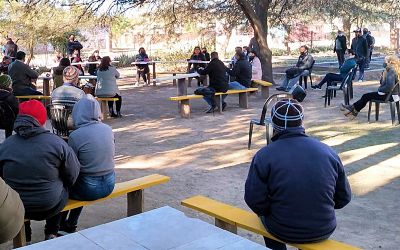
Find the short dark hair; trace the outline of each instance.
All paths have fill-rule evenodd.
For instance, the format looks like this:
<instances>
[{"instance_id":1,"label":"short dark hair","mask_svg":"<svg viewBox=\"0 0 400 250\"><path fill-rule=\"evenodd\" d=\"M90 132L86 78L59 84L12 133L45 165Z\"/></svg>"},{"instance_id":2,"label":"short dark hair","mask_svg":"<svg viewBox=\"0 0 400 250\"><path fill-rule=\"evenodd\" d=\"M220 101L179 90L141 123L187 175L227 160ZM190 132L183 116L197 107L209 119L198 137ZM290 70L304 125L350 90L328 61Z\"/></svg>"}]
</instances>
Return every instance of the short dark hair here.
<instances>
[{"instance_id":1,"label":"short dark hair","mask_svg":"<svg viewBox=\"0 0 400 250\"><path fill-rule=\"evenodd\" d=\"M302 45L301 47L308 51L309 49L307 45Z\"/></svg>"},{"instance_id":2,"label":"short dark hair","mask_svg":"<svg viewBox=\"0 0 400 250\"><path fill-rule=\"evenodd\" d=\"M355 55L355 51L351 49L349 49L346 51L350 54Z\"/></svg>"},{"instance_id":3,"label":"short dark hair","mask_svg":"<svg viewBox=\"0 0 400 250\"><path fill-rule=\"evenodd\" d=\"M210 57L213 58L218 58L218 53L214 51L215 52L211 52Z\"/></svg>"},{"instance_id":4,"label":"short dark hair","mask_svg":"<svg viewBox=\"0 0 400 250\"><path fill-rule=\"evenodd\" d=\"M242 60L246 58L246 55L243 53L238 53L237 55L239 60Z\"/></svg>"},{"instance_id":5,"label":"short dark hair","mask_svg":"<svg viewBox=\"0 0 400 250\"><path fill-rule=\"evenodd\" d=\"M19 60L23 60L25 58L26 54L26 53L22 51L18 51L16 54L16 59Z\"/></svg>"},{"instance_id":6,"label":"short dark hair","mask_svg":"<svg viewBox=\"0 0 400 250\"><path fill-rule=\"evenodd\" d=\"M255 54L254 55L258 57L258 54L256 50L251 50L250 54L251 53Z\"/></svg>"},{"instance_id":7,"label":"short dark hair","mask_svg":"<svg viewBox=\"0 0 400 250\"><path fill-rule=\"evenodd\" d=\"M63 66L66 67L71 65L71 63L69 59L67 58L62 58L59 63L59 66Z\"/></svg>"}]
</instances>

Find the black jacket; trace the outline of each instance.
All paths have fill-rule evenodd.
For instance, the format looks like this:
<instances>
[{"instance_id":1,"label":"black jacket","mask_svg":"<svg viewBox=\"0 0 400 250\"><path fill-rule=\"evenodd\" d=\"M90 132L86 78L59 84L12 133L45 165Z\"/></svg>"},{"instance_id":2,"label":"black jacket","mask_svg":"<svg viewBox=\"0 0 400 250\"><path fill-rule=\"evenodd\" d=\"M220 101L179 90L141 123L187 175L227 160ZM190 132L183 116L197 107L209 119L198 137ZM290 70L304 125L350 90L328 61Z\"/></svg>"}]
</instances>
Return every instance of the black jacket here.
<instances>
[{"instance_id":1,"label":"black jacket","mask_svg":"<svg viewBox=\"0 0 400 250\"><path fill-rule=\"evenodd\" d=\"M12 129L14 122L19 110L19 103L17 99L12 93L11 91L8 91L0 89L0 108L4 110L0 112L0 129Z\"/></svg>"},{"instance_id":2,"label":"black jacket","mask_svg":"<svg viewBox=\"0 0 400 250\"><path fill-rule=\"evenodd\" d=\"M78 50L78 51L80 55L80 51L83 47L82 44L78 41L68 41L67 46L67 51L69 55L72 55L74 51L74 50Z\"/></svg>"},{"instance_id":3,"label":"black jacket","mask_svg":"<svg viewBox=\"0 0 400 250\"><path fill-rule=\"evenodd\" d=\"M206 61L206 59L204 55L204 54L201 53L197 55L195 54L193 54L190 59L190 60L205 61ZM193 64L193 69L196 70L200 67L204 67L203 68L207 65L204 64L196 63L189 63L188 65L189 71Z\"/></svg>"},{"instance_id":4,"label":"black jacket","mask_svg":"<svg viewBox=\"0 0 400 250\"><path fill-rule=\"evenodd\" d=\"M24 205L26 212L40 212L48 210L56 206L62 200L68 198L68 190L75 182L79 174L80 164L73 150L59 137L44 129L34 118L24 115L19 115L14 124L14 130L17 134L6 139L0 146L0 175L9 186L19 193Z\"/></svg>"},{"instance_id":5,"label":"black jacket","mask_svg":"<svg viewBox=\"0 0 400 250\"><path fill-rule=\"evenodd\" d=\"M252 67L249 61L245 59L241 59L236 62L233 68L228 71L229 75L235 77L235 80L248 89L251 85L252 71Z\"/></svg>"},{"instance_id":6,"label":"black jacket","mask_svg":"<svg viewBox=\"0 0 400 250\"><path fill-rule=\"evenodd\" d=\"M337 36L335 40L334 51L335 53L336 51L336 46L338 42L339 42L342 49L340 50L343 51L343 52L347 50L347 41L346 36L342 35L344 36Z\"/></svg>"},{"instance_id":7,"label":"black jacket","mask_svg":"<svg viewBox=\"0 0 400 250\"><path fill-rule=\"evenodd\" d=\"M341 209L351 201L351 190L341 161L337 154L328 146L306 135L302 127L285 130L274 136L271 143L256 153L251 164L245 186L245 200L247 204L257 215L265 217L264 223L269 232L285 241L299 243L319 238L328 237L332 234L336 227L335 209Z\"/></svg>"},{"instance_id":8,"label":"black jacket","mask_svg":"<svg viewBox=\"0 0 400 250\"><path fill-rule=\"evenodd\" d=\"M202 75L209 75L209 87L215 88L216 92L226 92L229 88L227 72L228 69L220 59L214 58L214 60L213 58L205 69L198 69L198 73Z\"/></svg>"},{"instance_id":9,"label":"black jacket","mask_svg":"<svg viewBox=\"0 0 400 250\"><path fill-rule=\"evenodd\" d=\"M368 44L366 39L362 36L358 37L354 37L352 41L351 48L355 53L356 57L362 59L367 57L368 56Z\"/></svg>"}]
</instances>

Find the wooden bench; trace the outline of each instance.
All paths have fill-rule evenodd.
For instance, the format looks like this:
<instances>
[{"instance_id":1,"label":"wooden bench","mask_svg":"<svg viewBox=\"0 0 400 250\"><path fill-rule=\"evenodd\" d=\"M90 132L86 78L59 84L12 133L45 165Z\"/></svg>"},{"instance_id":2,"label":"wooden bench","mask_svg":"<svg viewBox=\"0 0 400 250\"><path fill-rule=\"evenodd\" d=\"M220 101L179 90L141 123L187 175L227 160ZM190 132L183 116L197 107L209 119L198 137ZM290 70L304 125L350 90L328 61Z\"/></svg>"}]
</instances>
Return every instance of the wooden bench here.
<instances>
[{"instance_id":1,"label":"wooden bench","mask_svg":"<svg viewBox=\"0 0 400 250\"><path fill-rule=\"evenodd\" d=\"M260 86L261 86L261 95L262 97L267 99L269 96L269 88L274 85L270 82L265 81L261 80L253 80L254 83Z\"/></svg>"},{"instance_id":2,"label":"wooden bench","mask_svg":"<svg viewBox=\"0 0 400 250\"><path fill-rule=\"evenodd\" d=\"M258 89L256 88L246 88L248 89L240 90L229 90L225 93L219 92L215 93L216 102L218 107L219 107L219 112L222 113L222 97L223 95L227 95L238 94L239 96L239 106L242 108L248 108L248 93L258 91ZM170 97L169 100L174 101L178 101L180 105L180 113L182 118L190 118L190 105L189 101L193 99L200 99L204 97L201 95L197 95L193 94L191 95L184 95L180 96Z\"/></svg>"},{"instance_id":3,"label":"wooden bench","mask_svg":"<svg viewBox=\"0 0 400 250\"><path fill-rule=\"evenodd\" d=\"M267 232L258 216L252 212L237 208L211 199L203 196L194 196L181 202L182 205L206 214L215 218L215 225L221 228L236 234L238 227L277 241L282 242ZM352 250L361 249L356 247L330 239L329 239L316 243L294 244L288 242L287 244L302 250L331 250L335 249L348 250Z\"/></svg>"},{"instance_id":4,"label":"wooden bench","mask_svg":"<svg viewBox=\"0 0 400 250\"><path fill-rule=\"evenodd\" d=\"M90 205L107 200L121 196L127 194L127 216L135 215L143 212L144 194L144 189L167 182L171 179L167 176L157 174L153 174L132 180L115 184L113 192L108 196L97 200L91 201L85 201L69 200L63 211L67 211L76 208ZM21 247L26 245L25 230L24 226L23 226L17 236L13 240L14 248Z\"/></svg>"},{"instance_id":5,"label":"wooden bench","mask_svg":"<svg viewBox=\"0 0 400 250\"><path fill-rule=\"evenodd\" d=\"M96 97L96 98L100 105L101 110L103 117L103 119L105 119L107 118L109 114L108 109L108 101L118 101L118 98L112 97Z\"/></svg>"},{"instance_id":6,"label":"wooden bench","mask_svg":"<svg viewBox=\"0 0 400 250\"><path fill-rule=\"evenodd\" d=\"M28 95L26 96L16 96L17 99L25 99L29 100L33 99L38 100L50 100L51 98L51 96L39 95Z\"/></svg>"}]
</instances>

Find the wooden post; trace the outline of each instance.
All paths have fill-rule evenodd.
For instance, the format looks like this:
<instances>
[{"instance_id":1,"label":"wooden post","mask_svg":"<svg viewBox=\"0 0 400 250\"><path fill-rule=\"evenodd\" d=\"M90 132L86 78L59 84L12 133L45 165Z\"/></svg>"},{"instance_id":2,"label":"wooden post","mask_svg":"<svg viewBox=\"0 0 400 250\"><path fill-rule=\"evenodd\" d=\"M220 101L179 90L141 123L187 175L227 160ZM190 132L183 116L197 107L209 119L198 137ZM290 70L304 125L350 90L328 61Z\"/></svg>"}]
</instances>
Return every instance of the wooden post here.
<instances>
[{"instance_id":1,"label":"wooden post","mask_svg":"<svg viewBox=\"0 0 400 250\"><path fill-rule=\"evenodd\" d=\"M248 107L248 93L246 92L242 92L244 93L239 93L239 107L247 109Z\"/></svg>"},{"instance_id":2,"label":"wooden post","mask_svg":"<svg viewBox=\"0 0 400 250\"><path fill-rule=\"evenodd\" d=\"M269 97L269 87L267 86L262 86L261 84L261 96L266 99Z\"/></svg>"},{"instance_id":3,"label":"wooden post","mask_svg":"<svg viewBox=\"0 0 400 250\"><path fill-rule=\"evenodd\" d=\"M237 227L236 225L232 225L228 223L223 221L216 218L215 219L215 226L219 227L220 228L235 234L237 234Z\"/></svg>"},{"instance_id":4,"label":"wooden post","mask_svg":"<svg viewBox=\"0 0 400 250\"><path fill-rule=\"evenodd\" d=\"M181 101L180 102L180 113L182 118L190 118L191 112L189 100L183 100Z\"/></svg>"},{"instance_id":5,"label":"wooden post","mask_svg":"<svg viewBox=\"0 0 400 250\"><path fill-rule=\"evenodd\" d=\"M177 83L176 79L173 79L173 85L174 87L178 84ZM176 73L173 73L173 76L176 76Z\"/></svg>"},{"instance_id":6,"label":"wooden post","mask_svg":"<svg viewBox=\"0 0 400 250\"><path fill-rule=\"evenodd\" d=\"M222 95L215 95L214 98L214 100L218 108L220 114L222 114Z\"/></svg>"},{"instance_id":7,"label":"wooden post","mask_svg":"<svg viewBox=\"0 0 400 250\"><path fill-rule=\"evenodd\" d=\"M48 96L50 96L50 79L48 78L44 78L43 81L43 95ZM45 107L50 104L50 100L46 99L42 102L44 102Z\"/></svg>"},{"instance_id":8,"label":"wooden post","mask_svg":"<svg viewBox=\"0 0 400 250\"><path fill-rule=\"evenodd\" d=\"M153 79L156 79L156 64L154 61L152 64L153 75Z\"/></svg>"},{"instance_id":9,"label":"wooden post","mask_svg":"<svg viewBox=\"0 0 400 250\"><path fill-rule=\"evenodd\" d=\"M14 248L18 248L21 247L26 246L26 241L25 228L25 224L23 224L22 227L17 235L14 237L13 242L13 246Z\"/></svg>"},{"instance_id":10,"label":"wooden post","mask_svg":"<svg viewBox=\"0 0 400 250\"><path fill-rule=\"evenodd\" d=\"M130 216L138 214L143 212L144 205L144 198L143 189L141 189L127 194L127 216Z\"/></svg>"}]
</instances>

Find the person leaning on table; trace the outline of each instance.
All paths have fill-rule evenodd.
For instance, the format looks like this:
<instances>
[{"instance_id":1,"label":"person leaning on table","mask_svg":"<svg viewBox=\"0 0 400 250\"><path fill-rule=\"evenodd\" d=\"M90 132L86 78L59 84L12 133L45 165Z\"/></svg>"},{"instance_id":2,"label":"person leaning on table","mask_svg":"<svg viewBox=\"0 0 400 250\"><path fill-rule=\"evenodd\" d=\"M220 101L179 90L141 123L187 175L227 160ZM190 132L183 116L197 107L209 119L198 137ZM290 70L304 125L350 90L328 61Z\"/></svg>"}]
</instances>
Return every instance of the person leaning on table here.
<instances>
[{"instance_id":1,"label":"person leaning on table","mask_svg":"<svg viewBox=\"0 0 400 250\"><path fill-rule=\"evenodd\" d=\"M302 125L303 119L303 108L295 99L284 99L276 103L271 110L273 133L272 142L257 152L252 161L245 186L245 194L244 198L247 204L260 218L267 231L280 240L291 243L308 243L321 241L330 237L336 227L335 209L341 209L351 201L351 190L340 158L330 147L306 135L305 131ZM286 249L285 244L264 237L266 246L274 250Z\"/></svg>"}]
</instances>

